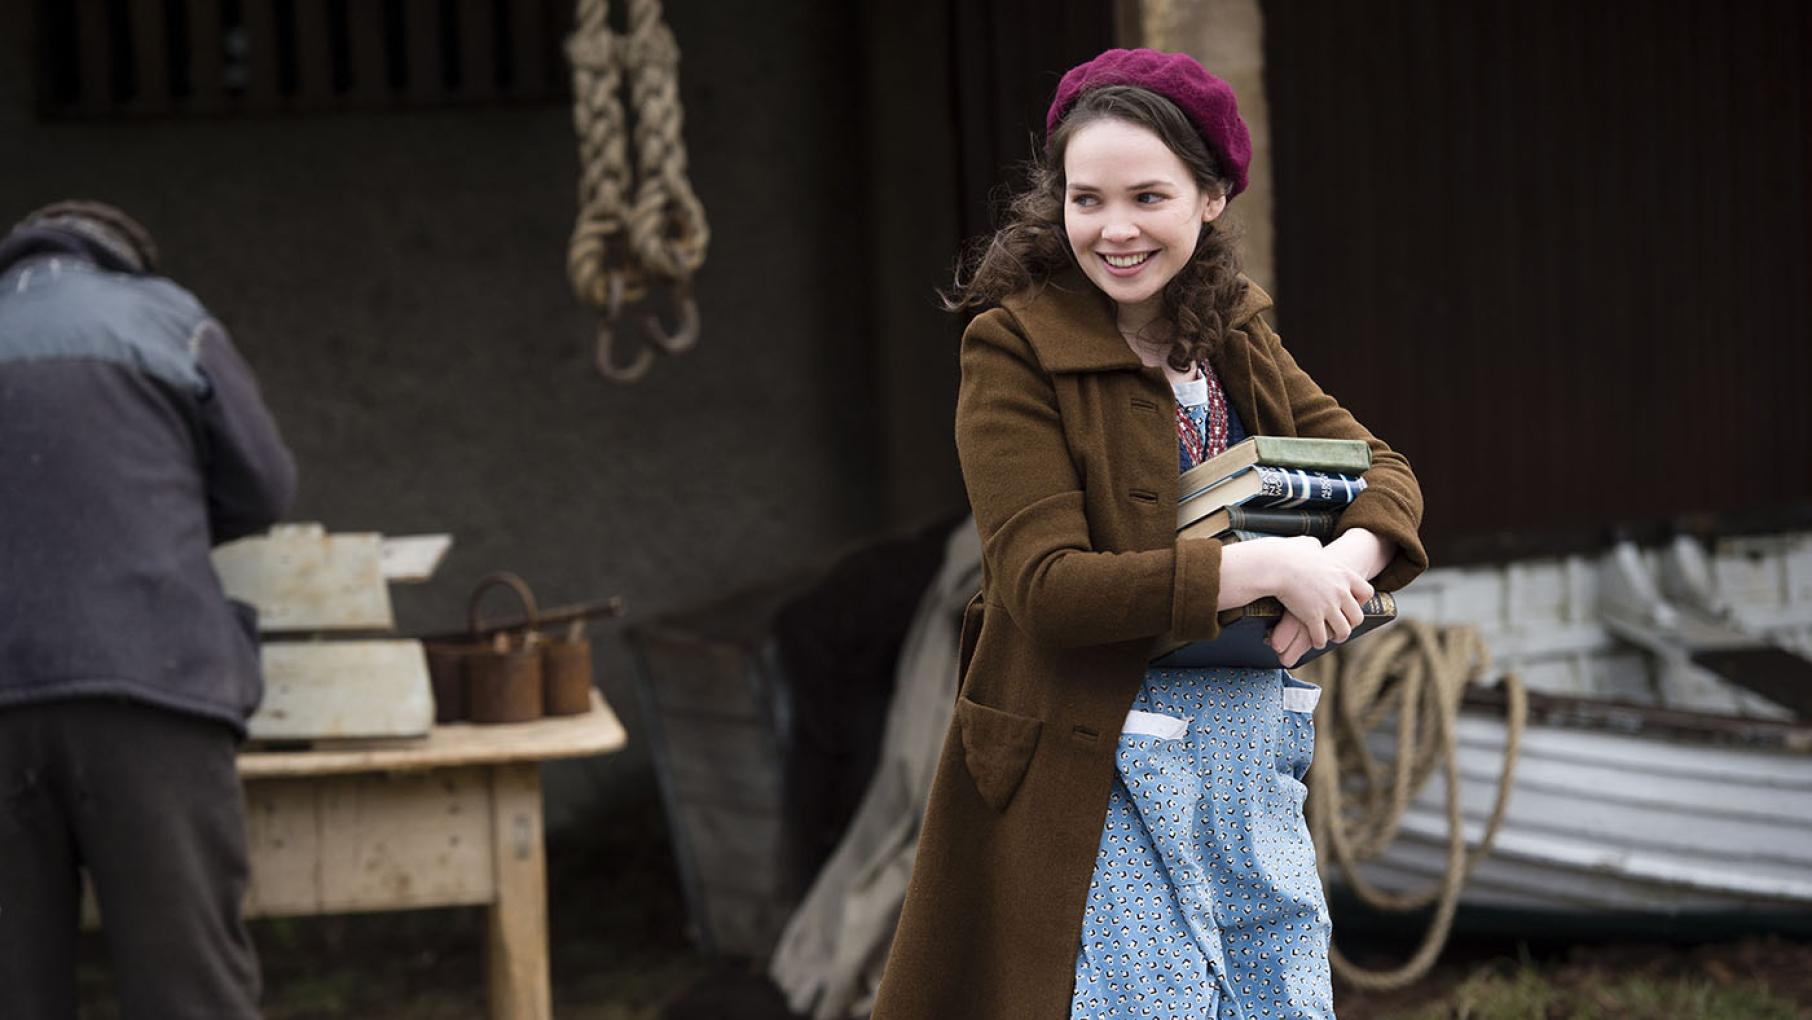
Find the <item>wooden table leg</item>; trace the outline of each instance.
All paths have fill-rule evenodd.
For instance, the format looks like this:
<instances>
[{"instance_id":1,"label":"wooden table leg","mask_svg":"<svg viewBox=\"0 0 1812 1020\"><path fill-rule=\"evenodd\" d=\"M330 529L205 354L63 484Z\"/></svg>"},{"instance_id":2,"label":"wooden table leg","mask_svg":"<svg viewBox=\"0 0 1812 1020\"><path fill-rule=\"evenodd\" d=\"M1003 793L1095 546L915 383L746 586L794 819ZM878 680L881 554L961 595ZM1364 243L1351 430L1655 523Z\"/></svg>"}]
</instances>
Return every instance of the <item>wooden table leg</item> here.
<instances>
[{"instance_id":1,"label":"wooden table leg","mask_svg":"<svg viewBox=\"0 0 1812 1020\"><path fill-rule=\"evenodd\" d=\"M488 957L490 1012L492 1020L551 1020L551 998L547 933L547 907L541 788L537 763L502 763L491 767L493 843L496 874L495 899L489 911Z\"/></svg>"}]
</instances>

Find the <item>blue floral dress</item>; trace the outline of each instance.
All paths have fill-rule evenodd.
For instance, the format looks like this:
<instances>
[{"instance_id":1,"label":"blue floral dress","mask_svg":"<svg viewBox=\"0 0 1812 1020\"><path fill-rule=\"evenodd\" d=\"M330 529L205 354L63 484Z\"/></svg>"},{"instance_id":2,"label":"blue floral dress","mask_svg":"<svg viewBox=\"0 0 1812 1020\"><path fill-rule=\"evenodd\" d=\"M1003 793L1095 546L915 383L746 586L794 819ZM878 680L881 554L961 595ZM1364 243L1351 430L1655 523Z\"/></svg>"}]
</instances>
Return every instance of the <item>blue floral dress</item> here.
<instances>
[{"instance_id":1,"label":"blue floral dress","mask_svg":"<svg viewBox=\"0 0 1812 1020\"><path fill-rule=\"evenodd\" d=\"M1279 670L1153 669L1147 673L1117 746L1117 769L1090 887L1070 1009L1073 1020L1128 1018L1251 1020L1273 1018L1333 1018L1328 949L1330 922L1303 813L1305 775L1314 750L1312 712L1320 690ZM1179 439L1181 468L1244 437L1244 427L1211 378L1177 386L1181 427L1201 428L1194 443Z\"/></svg>"}]
</instances>

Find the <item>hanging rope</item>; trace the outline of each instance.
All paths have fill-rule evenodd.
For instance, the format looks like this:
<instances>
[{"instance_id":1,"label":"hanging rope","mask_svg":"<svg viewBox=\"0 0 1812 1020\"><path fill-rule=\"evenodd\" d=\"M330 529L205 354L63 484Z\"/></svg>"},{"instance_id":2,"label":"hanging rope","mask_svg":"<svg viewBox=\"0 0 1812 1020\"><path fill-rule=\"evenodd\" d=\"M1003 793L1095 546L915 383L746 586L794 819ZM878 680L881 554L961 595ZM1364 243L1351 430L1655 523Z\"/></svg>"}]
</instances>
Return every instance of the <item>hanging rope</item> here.
<instances>
[{"instance_id":1,"label":"hanging rope","mask_svg":"<svg viewBox=\"0 0 1812 1020\"><path fill-rule=\"evenodd\" d=\"M632 70L631 95L637 114L635 134L639 183L629 221L629 239L642 265L671 284L683 322L677 334L667 335L651 317L650 336L664 349L675 354L691 348L697 341L697 310L691 292L691 276L703 263L710 235L704 211L687 178L687 155L682 135L683 113L678 94L679 49L671 32L663 22L661 0L630 0L627 62Z\"/></svg>"},{"instance_id":2,"label":"hanging rope","mask_svg":"<svg viewBox=\"0 0 1812 1020\"><path fill-rule=\"evenodd\" d=\"M594 361L600 374L625 384L642 378L652 366L655 348L678 354L696 345L699 319L691 288L692 276L703 263L710 235L704 212L689 183L678 88L679 47L663 20L660 0L629 0L629 32L619 35L610 28L607 0L578 0L575 29L566 46L575 73L574 121L580 147L579 211L569 248L568 271L576 296L601 314ZM619 364L614 351L617 326L624 304L647 298L658 280L678 309L680 327L670 335L652 314L643 321L653 347L643 347L627 364ZM636 122L635 135L639 181L630 204L632 175L626 142L629 137L626 112L621 99L624 75L628 74Z\"/></svg>"},{"instance_id":3,"label":"hanging rope","mask_svg":"<svg viewBox=\"0 0 1812 1020\"><path fill-rule=\"evenodd\" d=\"M1324 688L1317 711L1315 764L1310 773L1309 824L1324 884L1331 880L1336 863L1345 886L1373 909L1408 913L1435 904L1435 911L1421 945L1406 963L1392 970L1369 970L1355 965L1333 946L1329 958L1337 976L1360 988L1382 990L1403 987L1425 975L1446 943L1463 884L1493 844L1504 815L1527 713L1526 691L1515 674L1503 678L1508 698L1505 751L1494 806L1477 849L1467 853L1462 823L1455 726L1465 687L1483 680L1488 654L1476 631L1467 627L1440 628L1406 619L1337 654L1327 655L1304 669L1304 676ZM1380 890L1359 874L1358 863L1378 856L1395 839L1405 808L1438 766L1445 777L1448 832L1447 867L1441 880L1418 893L1405 895ZM1387 765L1372 756L1366 736L1395 716L1395 760Z\"/></svg>"}]
</instances>

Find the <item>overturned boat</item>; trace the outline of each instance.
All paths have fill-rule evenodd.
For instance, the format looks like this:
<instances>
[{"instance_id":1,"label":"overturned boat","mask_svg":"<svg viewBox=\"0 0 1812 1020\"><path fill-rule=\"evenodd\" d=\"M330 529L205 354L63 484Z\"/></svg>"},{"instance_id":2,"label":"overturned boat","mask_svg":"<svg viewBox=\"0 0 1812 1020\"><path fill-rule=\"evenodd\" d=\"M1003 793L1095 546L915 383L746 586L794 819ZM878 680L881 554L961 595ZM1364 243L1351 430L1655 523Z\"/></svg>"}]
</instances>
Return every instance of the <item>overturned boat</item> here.
<instances>
[{"instance_id":1,"label":"overturned boat","mask_svg":"<svg viewBox=\"0 0 1812 1020\"><path fill-rule=\"evenodd\" d=\"M1704 934L1712 929L1812 931L1812 532L1720 538L1707 549L1688 537L1654 550L1623 542L1603 554L1430 571L1397 598L1404 622L1476 630L1490 659L1477 667L1485 677L1517 676L1521 686L1468 687L1451 714L1451 746L1459 793L1452 814L1440 769L1423 768L1413 796L1382 823L1374 854L1348 872L1334 867L1336 902L1430 904L1458 870L1460 921L1473 928L1535 935L1563 923L1569 933L1637 929L1649 935ZM1403 760L1402 731L1384 719L1363 736L1370 762L1360 771L1341 753L1342 790L1369 783Z\"/></svg>"}]
</instances>

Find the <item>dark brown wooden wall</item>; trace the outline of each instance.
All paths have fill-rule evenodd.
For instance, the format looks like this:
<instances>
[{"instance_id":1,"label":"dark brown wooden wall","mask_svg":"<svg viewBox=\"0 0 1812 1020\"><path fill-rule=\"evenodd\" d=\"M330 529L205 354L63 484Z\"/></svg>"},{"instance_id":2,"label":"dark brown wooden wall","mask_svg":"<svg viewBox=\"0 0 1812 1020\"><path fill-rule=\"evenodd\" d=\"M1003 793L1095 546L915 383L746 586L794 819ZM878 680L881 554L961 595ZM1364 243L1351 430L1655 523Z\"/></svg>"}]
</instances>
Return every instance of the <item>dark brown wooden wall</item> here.
<instances>
[{"instance_id":1,"label":"dark brown wooden wall","mask_svg":"<svg viewBox=\"0 0 1812 1020\"><path fill-rule=\"evenodd\" d=\"M1113 44L1116 8L1100 0L945 0L937 3L860 4L864 67L862 121L866 142L862 180L869 196L862 238L870 273L869 317L855 333L864 339L877 399L862 412L881 421L879 448L862 451L877 472L884 512L876 518L894 526L963 513L968 508L954 451L953 414L959 375L957 356L962 320L937 306L936 289L947 285L961 243L992 229L991 198L1020 180L1013 167L1031 157L1042 136L1044 111L1063 71Z\"/></svg>"},{"instance_id":2,"label":"dark brown wooden wall","mask_svg":"<svg viewBox=\"0 0 1812 1020\"><path fill-rule=\"evenodd\" d=\"M1739 515L1812 503L1812 343L1807 310L1812 222L1808 194L1812 5L1776 0L1735 3L1392 0L1359 4L1266 0L1266 60L1274 139L1280 328L1301 362L1376 431L1410 455L1427 495L1426 533L1439 542L1505 531L1568 531L1707 511Z\"/></svg>"}]
</instances>

